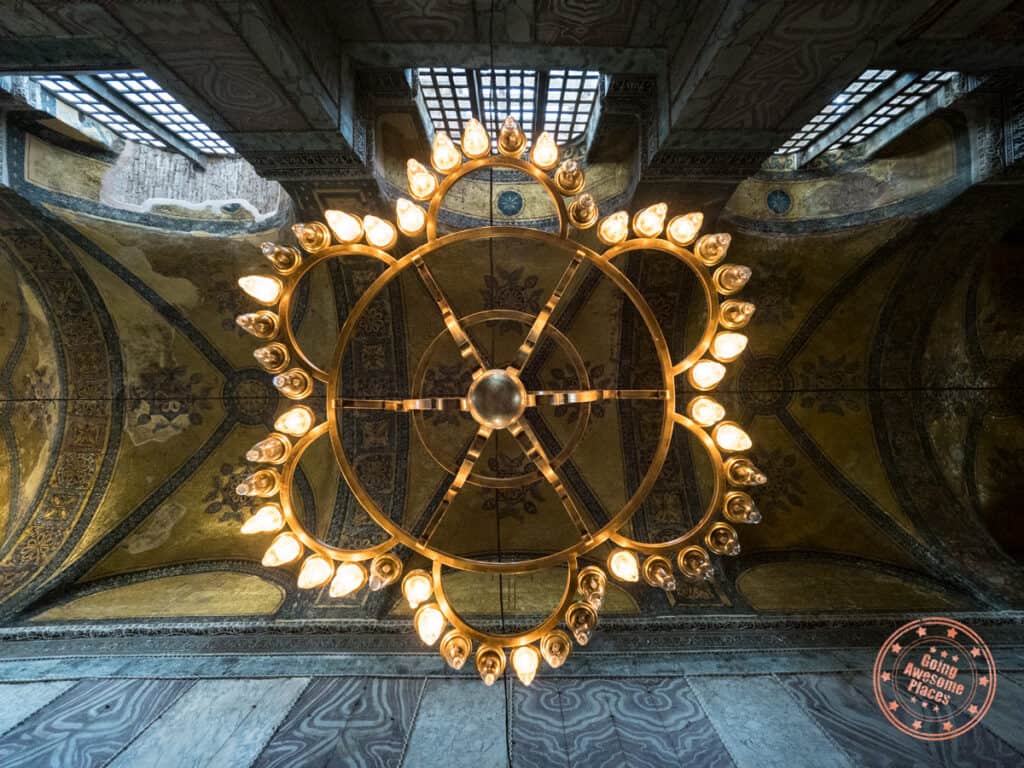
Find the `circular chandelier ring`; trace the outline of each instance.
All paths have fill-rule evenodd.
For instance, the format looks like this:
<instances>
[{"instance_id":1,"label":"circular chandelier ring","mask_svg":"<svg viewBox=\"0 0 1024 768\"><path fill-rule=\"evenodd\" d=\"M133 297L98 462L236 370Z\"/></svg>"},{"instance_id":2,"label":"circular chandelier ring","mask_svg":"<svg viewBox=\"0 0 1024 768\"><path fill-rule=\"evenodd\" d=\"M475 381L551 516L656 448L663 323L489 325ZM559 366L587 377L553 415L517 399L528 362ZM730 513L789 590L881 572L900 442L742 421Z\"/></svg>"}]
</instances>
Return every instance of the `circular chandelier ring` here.
<instances>
[{"instance_id":1,"label":"circular chandelier ring","mask_svg":"<svg viewBox=\"0 0 1024 768\"><path fill-rule=\"evenodd\" d=\"M562 195L547 172L541 170L529 162L516 158L498 155L486 157L466 162L444 177L431 199L426 220L426 235L428 243L437 240L437 218L444 200L451 189L459 180L477 169L501 167L517 170L530 176L544 188L554 204L559 223L558 227L559 237L567 240L570 228L567 209Z\"/></svg>"},{"instance_id":2,"label":"circular chandelier ring","mask_svg":"<svg viewBox=\"0 0 1024 768\"><path fill-rule=\"evenodd\" d=\"M435 598L440 609L450 624L479 644L492 644L508 648L512 648L533 643L558 626L561 622L569 606L576 600L578 567L578 562L576 556L571 556L565 560L567 568L565 588L557 606L543 622L526 631L509 633L490 633L474 627L461 617L450 601L443 587L443 567L440 561L434 560L432 570Z\"/></svg>"},{"instance_id":3,"label":"circular chandelier ring","mask_svg":"<svg viewBox=\"0 0 1024 768\"><path fill-rule=\"evenodd\" d=\"M573 241L540 230L512 227L481 227L475 229L458 231L424 243L393 264L373 282L355 304L338 335L327 390L327 410L331 441L342 475L359 502L374 521L403 544L433 560L455 568L484 573L525 573L563 563L569 558L589 552L607 540L633 516L654 487L666 459L675 422L675 376L665 338L655 315L640 291L617 267L597 253ZM662 387L664 391L662 428L647 470L633 494L607 522L588 536L582 536L577 543L545 556L526 560L496 563L452 554L433 547L387 516L368 493L349 460L341 439L337 401L341 393L341 363L357 324L369 305L386 285L415 262L445 246L470 241L491 239L510 237L546 243L583 257L598 269L624 293L640 314L652 339L662 375Z\"/></svg>"}]
</instances>

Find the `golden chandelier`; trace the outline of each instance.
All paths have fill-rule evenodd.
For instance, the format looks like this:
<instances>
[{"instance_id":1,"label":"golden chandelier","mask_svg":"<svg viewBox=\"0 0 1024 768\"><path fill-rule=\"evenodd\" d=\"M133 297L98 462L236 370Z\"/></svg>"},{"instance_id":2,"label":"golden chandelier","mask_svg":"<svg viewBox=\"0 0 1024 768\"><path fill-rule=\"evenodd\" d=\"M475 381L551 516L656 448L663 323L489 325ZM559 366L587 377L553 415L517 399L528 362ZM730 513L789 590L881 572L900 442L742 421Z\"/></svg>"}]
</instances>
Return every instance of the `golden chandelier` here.
<instances>
[{"instance_id":1,"label":"golden chandelier","mask_svg":"<svg viewBox=\"0 0 1024 768\"><path fill-rule=\"evenodd\" d=\"M442 658L457 670L473 655L480 676L488 686L504 673L507 649L519 680L529 686L543 659L554 669L564 664L574 641L586 646L596 626L606 587L606 572L594 563L579 568L579 560L608 541L607 569L614 579L675 591L675 569L686 580L701 581L714 575L710 555L737 555L740 549L734 523L759 523L760 513L744 487L762 485L767 478L741 453L751 448L751 439L737 423L724 420L724 408L708 395L748 343L741 330L754 313L754 305L731 298L749 281L748 267L722 263L730 242L729 234L699 234L704 216L698 212L675 216L665 225L668 207L662 202L630 215L621 210L599 220L597 203L584 189L584 172L575 160L559 161L559 150L549 133L540 134L525 160L527 138L511 116L501 127L495 155L487 132L476 119L468 120L459 149L444 132L436 132L430 162L441 179L413 158L407 164L409 199L396 200L396 221L326 210L326 223L297 224L292 228L302 248L264 243L262 249L278 275L250 275L238 280L242 289L265 308L237 317L239 326L265 343L253 353L283 397L298 402L312 394L316 380L326 385L326 420L318 424L311 408L295 403L276 419L275 431L247 452L248 461L261 465L238 488L238 493L262 498L261 507L241 526L244 534L276 534L262 562L269 567L299 562L298 587L309 590L327 585L330 597L351 596L365 586L374 591L399 581L404 563L391 551L400 544L432 561L431 571L411 570L402 580L401 591L414 611L413 625L425 645L438 643ZM342 357L366 308L390 282L412 266L440 312L446 330L473 371L470 385L462 397L421 396L387 401L342 397ZM528 391L519 376L547 331L569 344L548 322L583 262L589 262L621 291L641 315L659 361L661 388L640 390L584 389L565 391ZM473 468L493 432L507 430L537 470L522 476L522 486L543 477L558 496L579 537L574 545L540 557L496 562L453 554L432 546L431 538L464 485L478 483ZM442 410L468 411L478 428L440 501L417 532L392 520L371 497L347 456L340 433L346 409L371 409L402 413ZM592 530L559 474L560 461L549 456L523 414L530 407L595 403L604 400L654 400L663 404L659 438L649 466L632 497L602 526ZM432 254L452 244L515 237L562 251L569 262L551 295L536 315L518 318L530 327L511 366L493 368L465 331L470 322L505 319L506 310L484 310L472 320L457 315L427 264ZM465 622L445 595L446 569L492 574L521 574L565 565L565 593L547 618L528 631L505 635L484 631ZM507 168L527 174L546 191L558 214L558 234L522 227L484 226L438 235L437 217L445 197L456 181L481 168ZM709 454L714 476L714 493L698 524L671 540L655 543L636 542L622 532L651 490L662 469L675 428L690 431ZM337 465L351 493L388 539L367 549L342 549L327 545L308 532L293 509L293 477L304 451L328 433ZM370 256L386 267L358 300L339 331L330 370L315 366L300 347L289 316L296 288L315 265L354 255ZM633 251L659 251L675 257L697 276L707 304L707 318L699 343L675 363L652 309L635 285L614 264L615 258ZM570 233L595 226L604 250L598 253L574 240ZM676 411L676 378L684 374L695 393L683 412ZM398 259L387 253L398 243L398 231L411 240L425 234L425 241Z\"/></svg>"}]
</instances>

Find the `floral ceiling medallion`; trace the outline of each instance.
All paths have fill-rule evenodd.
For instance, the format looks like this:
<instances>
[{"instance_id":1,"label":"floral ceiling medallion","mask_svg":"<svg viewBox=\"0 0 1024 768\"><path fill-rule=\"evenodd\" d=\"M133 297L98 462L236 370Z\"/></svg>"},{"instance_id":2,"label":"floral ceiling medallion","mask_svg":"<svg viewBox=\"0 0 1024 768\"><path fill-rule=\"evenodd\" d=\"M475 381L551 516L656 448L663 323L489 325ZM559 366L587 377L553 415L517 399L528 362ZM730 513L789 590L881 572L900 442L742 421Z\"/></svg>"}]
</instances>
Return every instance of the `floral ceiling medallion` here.
<instances>
[{"instance_id":1,"label":"floral ceiling medallion","mask_svg":"<svg viewBox=\"0 0 1024 768\"><path fill-rule=\"evenodd\" d=\"M573 643L587 645L597 624L609 577L673 592L677 576L694 583L713 577L712 555L736 555L740 549L735 524L757 524L761 516L747 489L766 483L766 477L743 453L752 447L749 436L709 394L748 344L742 330L753 316L754 305L733 298L750 279L749 268L723 262L731 240L728 234L701 234L703 214L687 213L668 219L668 206L659 202L632 215L622 210L601 218L594 197L584 192L585 172L575 160L559 161L559 150L549 133L540 134L525 160L526 138L514 118L506 118L495 144L477 120L468 121L458 148L443 131L435 134L430 161L435 173L413 158L407 164L410 199L397 199L395 221L328 209L325 221L294 225L299 247L264 243L263 251L276 273L241 277L239 286L263 308L237 317L237 325L264 343L253 353L289 406L276 420L275 431L250 449L246 459L259 466L238 485L238 494L255 498L255 512L241 525L244 534L272 536L263 563L270 568L296 564L300 589L325 588L334 599L397 585L415 613L412 624L425 645L436 645L448 665L459 670L472 657L483 681L490 686L503 674L508 658L518 678L528 686L544 660L553 669L565 663ZM458 394L414 393L400 400L351 397L342 386L343 361L361 317L389 284L405 272L415 274L438 309L445 331L472 372ZM563 390L530 390L521 374L544 340L550 340L587 369L571 342L549 321L585 263L616 287L641 317L657 357L660 382L648 389L592 388L594 382ZM556 494L575 535L570 545L542 555L515 559L465 555L444 549L436 542L437 531L465 486L494 482L476 466L489 441L504 433L520 447L527 470L509 480L523 487L543 479ZM448 469L445 492L425 509L396 521L373 498L347 452L341 429L348 413L363 410L418 416L449 412L469 414L477 432L457 462ZM617 401L650 401L661 409L656 448L633 494L601 524L577 498L562 473L566 451L551 455L528 415L541 407L580 408ZM536 314L497 309L459 317L430 267L432 257L449 246L473 242L490 244L514 237L562 255L567 267ZM558 214L557 233L522 227L484 226L439 235L437 221L442 202L455 183L475 170L507 168L527 175L545 190ZM451 573L522 574L555 568L564 571L565 589L548 616L528 630L500 635L474 626L460 615L446 593L445 580ZM330 368L317 367L300 345L289 312L297 290L314 266L355 255L381 262L384 270L355 303L338 333ZM627 526L658 480L675 430L685 430L708 454L714 478L710 500L695 525L669 540L652 543L630 539ZM329 440L338 469L347 487L382 533L382 542L360 550L329 546L307 530L293 500L296 468L305 451L321 438ZM682 356L670 348L649 303L615 263L620 256L641 251L666 253L685 265L699 281L707 312L698 343ZM487 321L520 322L528 330L510 364L491 360L467 330ZM301 402L316 391L326 392L326 419ZM579 234L593 226L604 250L596 251L578 241ZM682 376L692 391L685 406L677 402L677 380ZM404 573L403 551L430 564ZM402 256L391 255L401 241Z\"/></svg>"}]
</instances>

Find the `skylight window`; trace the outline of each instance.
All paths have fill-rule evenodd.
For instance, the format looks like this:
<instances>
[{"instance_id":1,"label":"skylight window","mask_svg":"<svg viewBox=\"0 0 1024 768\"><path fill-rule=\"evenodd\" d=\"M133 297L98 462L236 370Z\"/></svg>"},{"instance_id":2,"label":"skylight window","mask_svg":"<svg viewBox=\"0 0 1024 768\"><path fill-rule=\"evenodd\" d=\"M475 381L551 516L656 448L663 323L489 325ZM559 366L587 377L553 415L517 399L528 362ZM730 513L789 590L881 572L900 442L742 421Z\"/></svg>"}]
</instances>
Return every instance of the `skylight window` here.
<instances>
[{"instance_id":1,"label":"skylight window","mask_svg":"<svg viewBox=\"0 0 1024 768\"><path fill-rule=\"evenodd\" d=\"M898 73L894 70L869 69L864 72L837 95L816 115L782 145L774 154L789 154L805 149L845 115L877 89L892 80Z\"/></svg>"},{"instance_id":2,"label":"skylight window","mask_svg":"<svg viewBox=\"0 0 1024 768\"><path fill-rule=\"evenodd\" d=\"M124 138L159 148L166 148L175 144L175 136L201 155L234 155L234 149L158 84L141 71L101 72L95 76L81 75L53 75L37 76L32 78L58 99L87 114ZM156 122L142 126L148 122L143 114ZM160 125L170 133L159 130ZM177 144L179 150L185 145Z\"/></svg>"},{"instance_id":3,"label":"skylight window","mask_svg":"<svg viewBox=\"0 0 1024 768\"><path fill-rule=\"evenodd\" d=\"M163 149L167 145L97 98L74 81L59 75L47 75L32 78L58 99L101 123L120 136L127 139Z\"/></svg>"},{"instance_id":4,"label":"skylight window","mask_svg":"<svg viewBox=\"0 0 1024 768\"><path fill-rule=\"evenodd\" d=\"M424 109L435 131L444 130L456 141L460 139L463 123L473 115L481 119L495 144L502 120L509 114L519 121L529 143L539 131L549 131L560 145L579 139L585 133L597 102L600 85L600 73L595 71L571 70L553 70L548 73L524 69L485 69L437 68L419 68L416 73Z\"/></svg>"}]
</instances>

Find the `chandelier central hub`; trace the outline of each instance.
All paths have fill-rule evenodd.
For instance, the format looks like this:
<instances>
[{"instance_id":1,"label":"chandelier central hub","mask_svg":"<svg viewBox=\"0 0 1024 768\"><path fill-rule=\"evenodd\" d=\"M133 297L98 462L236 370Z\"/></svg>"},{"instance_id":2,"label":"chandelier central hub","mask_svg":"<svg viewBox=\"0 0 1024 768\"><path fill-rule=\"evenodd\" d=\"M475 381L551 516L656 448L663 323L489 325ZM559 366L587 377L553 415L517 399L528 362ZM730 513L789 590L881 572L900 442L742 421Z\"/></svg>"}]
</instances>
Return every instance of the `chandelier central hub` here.
<instances>
[{"instance_id":1,"label":"chandelier central hub","mask_svg":"<svg viewBox=\"0 0 1024 768\"><path fill-rule=\"evenodd\" d=\"M517 376L505 370L496 369L486 371L476 378L469 388L467 398L471 415L481 425L495 429L506 428L521 416L527 404L527 396L525 388Z\"/></svg>"}]
</instances>

